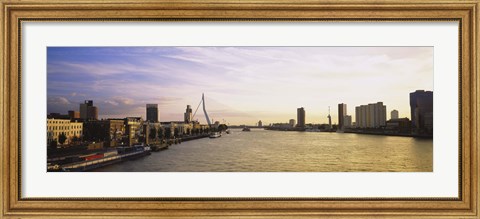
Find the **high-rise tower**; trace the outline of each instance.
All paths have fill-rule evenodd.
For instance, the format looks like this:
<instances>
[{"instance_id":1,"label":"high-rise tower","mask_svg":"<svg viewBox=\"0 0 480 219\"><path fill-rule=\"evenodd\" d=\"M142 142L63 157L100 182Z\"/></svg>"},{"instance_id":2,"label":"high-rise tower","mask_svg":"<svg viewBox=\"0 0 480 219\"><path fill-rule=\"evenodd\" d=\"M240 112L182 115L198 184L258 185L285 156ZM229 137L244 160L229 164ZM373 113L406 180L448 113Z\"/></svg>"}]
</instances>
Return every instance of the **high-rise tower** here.
<instances>
[{"instance_id":1,"label":"high-rise tower","mask_svg":"<svg viewBox=\"0 0 480 219\"><path fill-rule=\"evenodd\" d=\"M158 122L158 104L146 104L146 120L152 122Z\"/></svg>"}]
</instances>

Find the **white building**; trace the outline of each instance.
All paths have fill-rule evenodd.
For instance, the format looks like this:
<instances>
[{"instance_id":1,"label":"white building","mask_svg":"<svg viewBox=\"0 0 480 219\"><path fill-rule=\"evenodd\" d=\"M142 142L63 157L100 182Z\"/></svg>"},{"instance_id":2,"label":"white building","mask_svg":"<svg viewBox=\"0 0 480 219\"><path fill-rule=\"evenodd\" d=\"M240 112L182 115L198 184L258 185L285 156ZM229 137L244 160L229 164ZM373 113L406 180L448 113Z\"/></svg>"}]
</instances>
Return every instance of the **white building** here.
<instances>
[{"instance_id":1,"label":"white building","mask_svg":"<svg viewBox=\"0 0 480 219\"><path fill-rule=\"evenodd\" d=\"M71 143L74 137L81 138L83 134L82 132L83 128L83 123L81 122L71 122L70 120L66 119L47 119L47 140L48 146L52 141L56 141L60 146L59 137L62 133L66 136L66 141L65 139L64 145L69 144Z\"/></svg>"}]
</instances>

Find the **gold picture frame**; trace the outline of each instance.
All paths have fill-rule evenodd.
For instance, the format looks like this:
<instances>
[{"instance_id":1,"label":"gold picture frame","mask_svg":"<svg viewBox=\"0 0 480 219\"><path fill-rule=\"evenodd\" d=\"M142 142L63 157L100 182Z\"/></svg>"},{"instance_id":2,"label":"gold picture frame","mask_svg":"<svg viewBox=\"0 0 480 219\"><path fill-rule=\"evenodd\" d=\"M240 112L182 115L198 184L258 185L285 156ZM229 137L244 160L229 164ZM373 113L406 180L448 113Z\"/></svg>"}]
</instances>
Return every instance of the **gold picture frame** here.
<instances>
[{"instance_id":1,"label":"gold picture frame","mask_svg":"<svg viewBox=\"0 0 480 219\"><path fill-rule=\"evenodd\" d=\"M223 218L268 218L272 217L295 218L305 217L364 218L378 217L383 218L479 218L478 189L478 145L480 133L478 132L479 84L479 48L478 44L480 3L476 0L472 1L439 0L429 1L400 0L360 1L347 0L337 1L285 0L249 0L241 1L227 0L196 1L187 0L173 1L138 0L74 0L70 1L50 0L1 0L2 17L1 28L2 32L1 75L0 86L3 92L0 98L2 121L0 139L2 143L1 170L2 207L1 216L7 218L22 218L31 217L54 218L186 218L194 217ZM460 101L459 172L459 196L455 198L276 198L95 198L24 198L20 196L21 182L21 152L20 147L21 109L21 22L31 21L160 21L158 20L179 21L326 21L332 22L353 21L383 21L387 22L404 21L410 22L421 21L458 21L460 28L459 35Z\"/></svg>"}]
</instances>

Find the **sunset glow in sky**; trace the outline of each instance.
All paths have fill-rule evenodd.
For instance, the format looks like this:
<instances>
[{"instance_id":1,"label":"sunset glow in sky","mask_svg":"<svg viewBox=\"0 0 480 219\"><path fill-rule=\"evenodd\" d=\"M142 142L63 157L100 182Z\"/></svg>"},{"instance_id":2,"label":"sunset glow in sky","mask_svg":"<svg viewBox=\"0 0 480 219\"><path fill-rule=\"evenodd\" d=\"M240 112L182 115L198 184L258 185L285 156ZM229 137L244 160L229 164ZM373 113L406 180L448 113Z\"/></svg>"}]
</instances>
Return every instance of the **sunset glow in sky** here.
<instances>
[{"instance_id":1,"label":"sunset glow in sky","mask_svg":"<svg viewBox=\"0 0 480 219\"><path fill-rule=\"evenodd\" d=\"M347 103L347 112L355 122L355 106L382 101L387 107L387 119L390 119L390 110L397 109L401 117L410 117L409 93L418 90L433 90L433 47L48 47L47 52L47 111L66 114L68 110L79 111L79 104L86 100L93 100L99 111L99 118L122 118L128 116L140 116L145 118L145 104L150 103L159 104L160 121L181 121L187 104L195 110L205 92L207 108L210 118L233 125L246 124L253 125L260 120L265 124L281 122L286 123L290 119L296 119L296 109L303 106L306 111L306 123L327 123L328 107L331 107L332 122L337 123L338 103ZM194 118L202 123L206 123L201 107Z\"/></svg>"}]
</instances>

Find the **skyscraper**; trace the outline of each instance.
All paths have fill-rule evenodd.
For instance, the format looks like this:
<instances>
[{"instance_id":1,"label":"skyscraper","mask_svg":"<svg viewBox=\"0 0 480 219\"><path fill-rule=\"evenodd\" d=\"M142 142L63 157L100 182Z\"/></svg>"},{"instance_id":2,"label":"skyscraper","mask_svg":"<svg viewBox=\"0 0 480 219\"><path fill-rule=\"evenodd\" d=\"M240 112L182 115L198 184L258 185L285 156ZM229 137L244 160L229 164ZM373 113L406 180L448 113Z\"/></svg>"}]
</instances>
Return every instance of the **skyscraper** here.
<instances>
[{"instance_id":1,"label":"skyscraper","mask_svg":"<svg viewBox=\"0 0 480 219\"><path fill-rule=\"evenodd\" d=\"M146 104L146 120L152 122L158 122L158 104Z\"/></svg>"},{"instance_id":2,"label":"skyscraper","mask_svg":"<svg viewBox=\"0 0 480 219\"><path fill-rule=\"evenodd\" d=\"M411 115L412 127L417 131L425 131L430 132L433 128L433 91L416 90L415 92L410 93L410 99Z\"/></svg>"},{"instance_id":3,"label":"skyscraper","mask_svg":"<svg viewBox=\"0 0 480 219\"><path fill-rule=\"evenodd\" d=\"M341 104L338 104L338 127L339 129L343 129L344 127L344 118L347 114L347 105L343 103L339 103Z\"/></svg>"},{"instance_id":4,"label":"skyscraper","mask_svg":"<svg viewBox=\"0 0 480 219\"><path fill-rule=\"evenodd\" d=\"M93 100L85 100L83 104L80 104L80 117L81 119L92 120L97 120L98 118L98 108L94 106L93 105Z\"/></svg>"},{"instance_id":5,"label":"skyscraper","mask_svg":"<svg viewBox=\"0 0 480 219\"><path fill-rule=\"evenodd\" d=\"M187 123L191 123L192 121L192 110L190 105L187 105L186 112L184 114L184 122Z\"/></svg>"},{"instance_id":6,"label":"skyscraper","mask_svg":"<svg viewBox=\"0 0 480 219\"><path fill-rule=\"evenodd\" d=\"M302 128L305 127L305 111L303 107L299 108L297 108L297 125L295 126L300 127Z\"/></svg>"},{"instance_id":7,"label":"skyscraper","mask_svg":"<svg viewBox=\"0 0 480 219\"><path fill-rule=\"evenodd\" d=\"M390 119L398 119L399 117L399 112L397 110L393 110L391 111L391 115Z\"/></svg>"}]
</instances>

